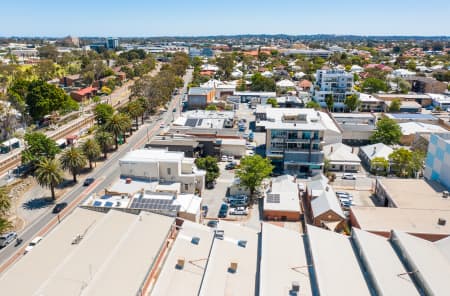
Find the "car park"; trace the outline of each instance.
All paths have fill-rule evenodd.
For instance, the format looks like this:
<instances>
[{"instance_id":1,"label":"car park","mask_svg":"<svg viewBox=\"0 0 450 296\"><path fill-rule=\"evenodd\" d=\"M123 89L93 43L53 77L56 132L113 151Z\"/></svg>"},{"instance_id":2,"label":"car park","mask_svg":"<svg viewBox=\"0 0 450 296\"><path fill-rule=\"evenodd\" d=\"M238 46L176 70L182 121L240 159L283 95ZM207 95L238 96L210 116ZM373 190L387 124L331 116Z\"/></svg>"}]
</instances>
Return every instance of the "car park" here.
<instances>
[{"instance_id":1,"label":"car park","mask_svg":"<svg viewBox=\"0 0 450 296\"><path fill-rule=\"evenodd\" d=\"M201 209L202 209L202 213L203 217L206 217L209 209L207 205L203 205Z\"/></svg>"},{"instance_id":2,"label":"car park","mask_svg":"<svg viewBox=\"0 0 450 296\"><path fill-rule=\"evenodd\" d=\"M245 207L238 207L236 208L235 208L231 210L230 210L229 214L232 215L248 215L248 209Z\"/></svg>"},{"instance_id":3,"label":"car park","mask_svg":"<svg viewBox=\"0 0 450 296\"><path fill-rule=\"evenodd\" d=\"M5 247L15 239L17 238L17 233L15 232L9 232L0 236L0 248L1 248Z\"/></svg>"},{"instance_id":4,"label":"car park","mask_svg":"<svg viewBox=\"0 0 450 296\"><path fill-rule=\"evenodd\" d=\"M342 175L342 179L349 180L356 180L356 176L350 173L345 173Z\"/></svg>"},{"instance_id":5,"label":"car park","mask_svg":"<svg viewBox=\"0 0 450 296\"><path fill-rule=\"evenodd\" d=\"M67 207L68 204L66 202L63 202L56 204L52 211L52 213L56 214L61 212L65 207Z\"/></svg>"},{"instance_id":6,"label":"car park","mask_svg":"<svg viewBox=\"0 0 450 296\"><path fill-rule=\"evenodd\" d=\"M24 254L28 253L29 252L44 238L39 236L37 237L35 237L29 244L25 249Z\"/></svg>"},{"instance_id":7,"label":"car park","mask_svg":"<svg viewBox=\"0 0 450 296\"><path fill-rule=\"evenodd\" d=\"M86 178L83 183L83 186L87 186L91 185L94 181L96 179L92 178Z\"/></svg>"}]
</instances>

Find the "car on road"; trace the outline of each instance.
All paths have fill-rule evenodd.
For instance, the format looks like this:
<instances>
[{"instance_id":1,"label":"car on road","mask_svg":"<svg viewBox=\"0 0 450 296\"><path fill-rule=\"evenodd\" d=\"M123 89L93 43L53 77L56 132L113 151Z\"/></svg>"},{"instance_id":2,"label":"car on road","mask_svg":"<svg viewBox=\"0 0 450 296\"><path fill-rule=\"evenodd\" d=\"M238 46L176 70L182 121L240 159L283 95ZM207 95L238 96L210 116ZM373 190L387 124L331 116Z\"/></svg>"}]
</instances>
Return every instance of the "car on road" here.
<instances>
[{"instance_id":1,"label":"car on road","mask_svg":"<svg viewBox=\"0 0 450 296\"><path fill-rule=\"evenodd\" d=\"M228 156L224 155L222 155L221 160L221 161L226 162L228 161Z\"/></svg>"},{"instance_id":2,"label":"car on road","mask_svg":"<svg viewBox=\"0 0 450 296\"><path fill-rule=\"evenodd\" d=\"M83 183L83 186L88 186L92 184L95 180L94 178L86 178Z\"/></svg>"},{"instance_id":3,"label":"car on road","mask_svg":"<svg viewBox=\"0 0 450 296\"><path fill-rule=\"evenodd\" d=\"M216 228L218 226L219 220L210 220L209 222L208 220L207 226L212 228Z\"/></svg>"},{"instance_id":4,"label":"car on road","mask_svg":"<svg viewBox=\"0 0 450 296\"><path fill-rule=\"evenodd\" d=\"M209 209L207 205L203 205L201 209L202 209L203 217L206 217Z\"/></svg>"},{"instance_id":5,"label":"car on road","mask_svg":"<svg viewBox=\"0 0 450 296\"><path fill-rule=\"evenodd\" d=\"M66 202L63 202L56 204L52 211L52 213L56 214L61 212L65 207L67 207L68 204Z\"/></svg>"},{"instance_id":6,"label":"car on road","mask_svg":"<svg viewBox=\"0 0 450 296\"><path fill-rule=\"evenodd\" d=\"M31 251L43 238L44 237L38 236L34 238L25 249L24 254L25 254Z\"/></svg>"},{"instance_id":7,"label":"car on road","mask_svg":"<svg viewBox=\"0 0 450 296\"><path fill-rule=\"evenodd\" d=\"M7 245L17 238L17 233L15 232L9 232L0 236L0 248L6 247Z\"/></svg>"},{"instance_id":8,"label":"car on road","mask_svg":"<svg viewBox=\"0 0 450 296\"><path fill-rule=\"evenodd\" d=\"M345 173L342 175L342 179L349 180L356 180L356 176L351 173Z\"/></svg>"},{"instance_id":9,"label":"car on road","mask_svg":"<svg viewBox=\"0 0 450 296\"><path fill-rule=\"evenodd\" d=\"M248 215L248 209L245 207L238 207L236 208L235 208L231 210L230 210L229 214L232 215Z\"/></svg>"},{"instance_id":10,"label":"car on road","mask_svg":"<svg viewBox=\"0 0 450 296\"><path fill-rule=\"evenodd\" d=\"M230 162L232 163L228 163L225 167L226 170L232 170L236 168L237 167L237 163L235 162Z\"/></svg>"}]
</instances>

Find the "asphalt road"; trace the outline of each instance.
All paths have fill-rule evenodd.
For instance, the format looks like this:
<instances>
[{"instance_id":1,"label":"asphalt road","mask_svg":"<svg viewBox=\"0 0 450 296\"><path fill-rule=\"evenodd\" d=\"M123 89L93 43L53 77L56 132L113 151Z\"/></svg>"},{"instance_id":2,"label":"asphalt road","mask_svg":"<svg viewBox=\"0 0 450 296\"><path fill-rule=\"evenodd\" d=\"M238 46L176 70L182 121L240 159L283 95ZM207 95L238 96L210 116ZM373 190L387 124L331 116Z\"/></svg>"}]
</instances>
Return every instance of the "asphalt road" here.
<instances>
[{"instance_id":1,"label":"asphalt road","mask_svg":"<svg viewBox=\"0 0 450 296\"><path fill-rule=\"evenodd\" d=\"M168 124L180 114L180 110L181 98L185 91L188 83L192 78L192 70L189 70L184 78L185 83L183 89L179 95L173 97L169 105L169 109L161 117L162 119L158 120L154 117L147 123L140 127L138 131L134 132L132 136L127 139L127 144L120 146L118 151L109 155L109 159L105 162L103 166L95 170L90 176L98 180L100 180L88 187L83 187L81 182L73 187L73 189L60 198L58 202L66 201L70 207L76 199L78 204L82 203L89 194L93 192L97 192L107 187L119 178L119 169L118 160L124 156L128 151L143 147L147 140L155 135L159 130L159 125L163 122ZM18 234L23 240L22 244L16 247L14 241L6 247L0 250L0 273L1 271L1 266L9 259L15 255L24 246L31 240L54 219L56 215L51 213L52 208L50 208L44 214ZM174 108L178 109L176 113L172 112ZM78 198L83 195L81 202Z\"/></svg>"}]
</instances>

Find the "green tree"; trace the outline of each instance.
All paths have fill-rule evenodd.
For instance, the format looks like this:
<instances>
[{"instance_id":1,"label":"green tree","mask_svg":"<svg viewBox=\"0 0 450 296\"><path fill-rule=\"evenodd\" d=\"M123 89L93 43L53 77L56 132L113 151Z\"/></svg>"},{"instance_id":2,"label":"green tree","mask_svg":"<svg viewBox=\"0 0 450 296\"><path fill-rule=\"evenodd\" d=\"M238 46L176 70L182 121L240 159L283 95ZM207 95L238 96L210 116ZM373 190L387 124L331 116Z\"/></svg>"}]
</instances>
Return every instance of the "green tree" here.
<instances>
[{"instance_id":1,"label":"green tree","mask_svg":"<svg viewBox=\"0 0 450 296\"><path fill-rule=\"evenodd\" d=\"M412 152L404 148L401 148L396 150L389 155L389 159L391 163L392 170L396 173L397 176L402 177L407 177L409 176L411 171L410 169L410 165L412 161Z\"/></svg>"},{"instance_id":2,"label":"green tree","mask_svg":"<svg viewBox=\"0 0 450 296\"><path fill-rule=\"evenodd\" d=\"M110 105L105 103L101 103L97 105L96 105L94 109L94 114L98 125L103 125L111 118L114 113L114 108Z\"/></svg>"},{"instance_id":3,"label":"green tree","mask_svg":"<svg viewBox=\"0 0 450 296\"><path fill-rule=\"evenodd\" d=\"M121 113L117 113L112 115L106 123L105 126L105 130L113 134L114 135L115 147L116 151L118 148L118 140L119 136L124 136L125 132L129 129L131 125L131 121L129 117L129 116L126 115Z\"/></svg>"},{"instance_id":4,"label":"green tree","mask_svg":"<svg viewBox=\"0 0 450 296\"><path fill-rule=\"evenodd\" d=\"M331 112L333 111L334 101L333 95L331 94L326 94L325 97L325 102L327 106L328 111Z\"/></svg>"},{"instance_id":5,"label":"green tree","mask_svg":"<svg viewBox=\"0 0 450 296\"><path fill-rule=\"evenodd\" d=\"M100 146L96 140L92 138L91 138L89 139L88 139L82 144L81 149L83 153L89 162L89 166L91 170L92 168L92 163L96 161L100 156L101 155L101 151Z\"/></svg>"},{"instance_id":6,"label":"green tree","mask_svg":"<svg viewBox=\"0 0 450 296\"><path fill-rule=\"evenodd\" d=\"M273 166L268 158L263 158L259 155L252 156L246 156L241 159L239 169L237 169L236 174L240 179L241 184L248 188L252 196L253 196L256 188L261 185L262 181L270 175L273 169Z\"/></svg>"},{"instance_id":7,"label":"green tree","mask_svg":"<svg viewBox=\"0 0 450 296\"><path fill-rule=\"evenodd\" d=\"M320 110L321 108L320 104L317 102L312 100L308 102L307 103L305 107L307 108L311 108L316 110Z\"/></svg>"},{"instance_id":8,"label":"green tree","mask_svg":"<svg viewBox=\"0 0 450 296\"><path fill-rule=\"evenodd\" d=\"M410 60L407 64L407 66L408 70L412 71L416 71L417 65L413 60Z\"/></svg>"},{"instance_id":9,"label":"green tree","mask_svg":"<svg viewBox=\"0 0 450 296\"><path fill-rule=\"evenodd\" d=\"M390 104L389 107L389 112L394 113L398 112L400 111L401 103L400 99L393 99Z\"/></svg>"},{"instance_id":10,"label":"green tree","mask_svg":"<svg viewBox=\"0 0 450 296\"><path fill-rule=\"evenodd\" d=\"M77 179L76 177L79 173L82 168L86 166L87 161L86 157L81 149L74 147L76 146L71 146L71 147L63 152L60 158L62 169L69 171L72 175L73 176L73 180L76 184Z\"/></svg>"},{"instance_id":11,"label":"green tree","mask_svg":"<svg viewBox=\"0 0 450 296\"><path fill-rule=\"evenodd\" d=\"M392 119L386 117L382 117L377 123L376 129L374 133L369 139L374 143L383 143L389 145L398 144L402 135L401 129L399 125Z\"/></svg>"},{"instance_id":12,"label":"green tree","mask_svg":"<svg viewBox=\"0 0 450 296\"><path fill-rule=\"evenodd\" d=\"M45 134L38 132L25 133L24 139L26 143L26 148L22 152L22 162L34 164L40 160L44 158L54 159L56 155L60 150L55 141L49 138Z\"/></svg>"},{"instance_id":13,"label":"green tree","mask_svg":"<svg viewBox=\"0 0 450 296\"><path fill-rule=\"evenodd\" d=\"M53 61L51 60L45 60L46 59L39 61L39 62L35 67L35 71L38 77L41 79L45 81L49 80L55 77L56 75L56 67Z\"/></svg>"},{"instance_id":14,"label":"green tree","mask_svg":"<svg viewBox=\"0 0 450 296\"><path fill-rule=\"evenodd\" d=\"M130 116L131 117L135 119L136 128L140 127L139 126L139 124L138 119L144 114L145 110L143 106L142 107L142 103L137 100L128 103L127 108L127 112Z\"/></svg>"},{"instance_id":15,"label":"green tree","mask_svg":"<svg viewBox=\"0 0 450 296\"><path fill-rule=\"evenodd\" d=\"M0 217L0 233L3 233L13 228L13 224L7 219L6 218Z\"/></svg>"},{"instance_id":16,"label":"green tree","mask_svg":"<svg viewBox=\"0 0 450 296\"><path fill-rule=\"evenodd\" d=\"M99 145L103 154L104 154L104 158L107 159L107 154L110 148L114 143L113 135L112 134L108 132L103 130L100 130L96 133L95 138L95 139Z\"/></svg>"},{"instance_id":17,"label":"green tree","mask_svg":"<svg viewBox=\"0 0 450 296\"><path fill-rule=\"evenodd\" d=\"M370 168L372 173L376 175L385 175L387 172L389 165L389 161L387 160L383 157L376 157L371 160L371 164Z\"/></svg>"},{"instance_id":18,"label":"green tree","mask_svg":"<svg viewBox=\"0 0 450 296\"><path fill-rule=\"evenodd\" d=\"M234 61L233 56L230 54L224 54L222 55L216 59L216 63L219 68L221 69L224 74L224 78L225 80L229 79L230 76L232 71L233 71Z\"/></svg>"},{"instance_id":19,"label":"green tree","mask_svg":"<svg viewBox=\"0 0 450 296\"><path fill-rule=\"evenodd\" d=\"M11 207L11 199L8 194L5 188L6 187L0 187L0 217L5 216L7 215Z\"/></svg>"},{"instance_id":20,"label":"green tree","mask_svg":"<svg viewBox=\"0 0 450 296\"><path fill-rule=\"evenodd\" d=\"M414 150L413 152L412 150L411 162L410 160L409 168L411 176L415 177L418 172L419 174L422 170L424 166L424 161L426 156L426 152L419 150Z\"/></svg>"},{"instance_id":21,"label":"green tree","mask_svg":"<svg viewBox=\"0 0 450 296\"><path fill-rule=\"evenodd\" d=\"M407 81L403 79L400 79L399 83L398 81L398 87L401 93L403 94L407 94L411 89L411 84Z\"/></svg>"},{"instance_id":22,"label":"green tree","mask_svg":"<svg viewBox=\"0 0 450 296\"><path fill-rule=\"evenodd\" d=\"M276 84L274 79L265 77L260 74L261 73L257 73L252 76L250 89L253 91L275 91L276 89Z\"/></svg>"},{"instance_id":23,"label":"green tree","mask_svg":"<svg viewBox=\"0 0 450 296\"><path fill-rule=\"evenodd\" d=\"M54 159L49 159L45 158L40 160L37 166L35 173L35 177L37 182L40 186L50 188L52 200L56 200L55 193L55 187L62 182L63 178L63 172L58 161Z\"/></svg>"},{"instance_id":24,"label":"green tree","mask_svg":"<svg viewBox=\"0 0 450 296\"><path fill-rule=\"evenodd\" d=\"M209 156L205 156L207 157L197 158L195 161L195 163L198 168L206 171L205 181L206 183L210 183L212 182L219 177L220 173L220 170L217 163L217 159L215 157Z\"/></svg>"},{"instance_id":25,"label":"green tree","mask_svg":"<svg viewBox=\"0 0 450 296\"><path fill-rule=\"evenodd\" d=\"M59 55L59 54L55 46L53 45L45 45L37 48L39 55L40 58L43 59L49 59L53 61L54 62L56 62Z\"/></svg>"},{"instance_id":26,"label":"green tree","mask_svg":"<svg viewBox=\"0 0 450 296\"><path fill-rule=\"evenodd\" d=\"M205 110L210 111L217 111L217 106L214 104L209 104L205 109Z\"/></svg>"},{"instance_id":27,"label":"green tree","mask_svg":"<svg viewBox=\"0 0 450 296\"><path fill-rule=\"evenodd\" d=\"M278 108L279 106L277 101L276 98L268 98L266 103L272 105L273 108Z\"/></svg>"},{"instance_id":28,"label":"green tree","mask_svg":"<svg viewBox=\"0 0 450 296\"><path fill-rule=\"evenodd\" d=\"M385 81L382 80L377 78L367 78L362 84L362 89L367 92L370 93L376 93L380 91L382 91L384 92L388 90L388 87Z\"/></svg>"},{"instance_id":29,"label":"green tree","mask_svg":"<svg viewBox=\"0 0 450 296\"><path fill-rule=\"evenodd\" d=\"M353 94L346 96L344 103L351 112L355 111L360 105L361 103L357 94Z\"/></svg>"}]
</instances>

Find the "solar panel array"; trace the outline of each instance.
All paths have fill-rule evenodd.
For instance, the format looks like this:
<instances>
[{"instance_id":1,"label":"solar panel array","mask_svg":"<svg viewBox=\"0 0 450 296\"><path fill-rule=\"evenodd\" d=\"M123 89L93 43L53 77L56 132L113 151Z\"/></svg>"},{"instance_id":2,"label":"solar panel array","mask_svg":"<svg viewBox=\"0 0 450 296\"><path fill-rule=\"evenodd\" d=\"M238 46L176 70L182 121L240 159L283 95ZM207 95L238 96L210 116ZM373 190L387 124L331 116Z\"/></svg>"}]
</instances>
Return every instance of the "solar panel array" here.
<instances>
[{"instance_id":1,"label":"solar panel array","mask_svg":"<svg viewBox=\"0 0 450 296\"><path fill-rule=\"evenodd\" d=\"M169 199L145 199L137 198L132 201L131 208L136 209L158 210L170 211L177 212L180 210L181 206L179 205L173 205L173 200Z\"/></svg>"},{"instance_id":2,"label":"solar panel array","mask_svg":"<svg viewBox=\"0 0 450 296\"><path fill-rule=\"evenodd\" d=\"M194 118L188 118L185 123L185 126L195 127L197 124L198 119Z\"/></svg>"},{"instance_id":3,"label":"solar panel array","mask_svg":"<svg viewBox=\"0 0 450 296\"><path fill-rule=\"evenodd\" d=\"M268 203L280 203L280 195L278 194L267 194L267 197L266 198Z\"/></svg>"}]
</instances>

